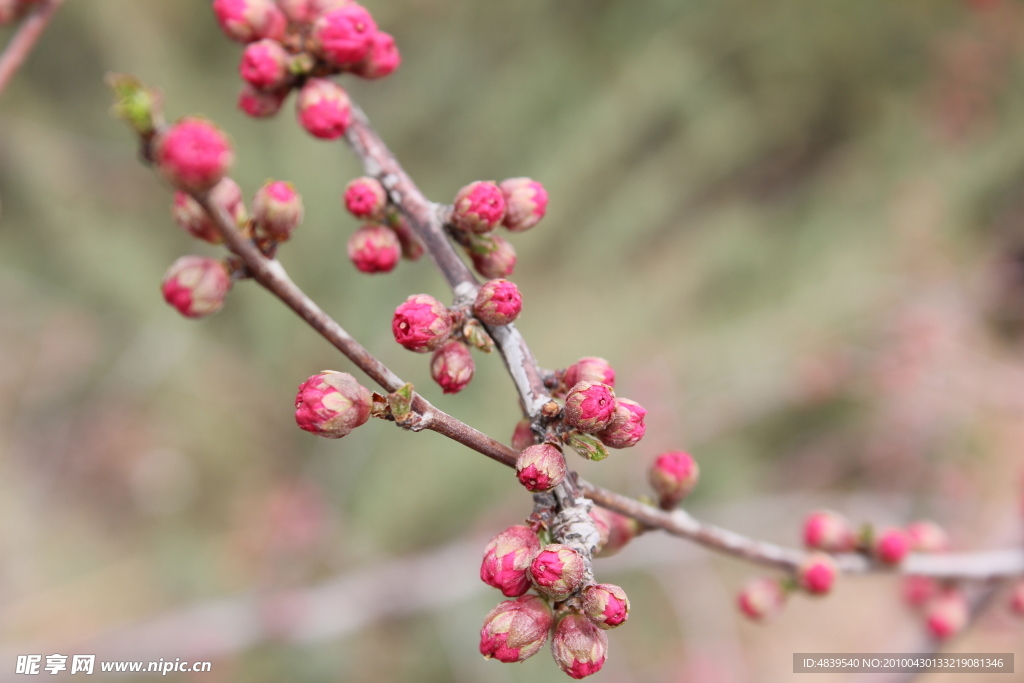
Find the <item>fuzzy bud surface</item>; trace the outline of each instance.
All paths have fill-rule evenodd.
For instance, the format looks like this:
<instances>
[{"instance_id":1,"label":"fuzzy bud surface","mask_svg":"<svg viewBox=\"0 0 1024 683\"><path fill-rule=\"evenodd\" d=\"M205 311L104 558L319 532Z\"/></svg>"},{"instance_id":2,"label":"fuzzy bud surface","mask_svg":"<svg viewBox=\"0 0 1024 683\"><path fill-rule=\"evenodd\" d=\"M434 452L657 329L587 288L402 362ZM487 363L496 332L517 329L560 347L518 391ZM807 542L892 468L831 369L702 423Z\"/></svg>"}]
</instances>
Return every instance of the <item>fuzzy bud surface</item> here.
<instances>
[{"instance_id":1,"label":"fuzzy bud surface","mask_svg":"<svg viewBox=\"0 0 1024 683\"><path fill-rule=\"evenodd\" d=\"M175 192L172 208L172 215L175 221L181 228L194 237L213 244L223 244L223 238L212 219L200 205L188 194L179 190ZM241 190L235 181L226 177L211 190L210 199L213 203L222 207L234 220L236 226L243 226L248 217Z\"/></svg>"},{"instance_id":2,"label":"fuzzy bud surface","mask_svg":"<svg viewBox=\"0 0 1024 683\"><path fill-rule=\"evenodd\" d=\"M263 39L248 44L243 53L239 66L240 76L248 83L260 90L274 90L280 88L288 82L290 74L289 69L291 57L287 50L277 41L269 39Z\"/></svg>"},{"instance_id":3,"label":"fuzzy bud surface","mask_svg":"<svg viewBox=\"0 0 1024 683\"><path fill-rule=\"evenodd\" d=\"M237 108L252 118L268 118L278 114L288 94L288 88L272 91L263 91L255 88L246 82L240 91L237 102Z\"/></svg>"},{"instance_id":4,"label":"fuzzy bud surface","mask_svg":"<svg viewBox=\"0 0 1024 683\"><path fill-rule=\"evenodd\" d=\"M925 618L929 632L938 640L947 640L962 631L966 624L969 616L969 607L963 593L957 589L949 589L933 599L926 609Z\"/></svg>"},{"instance_id":5,"label":"fuzzy bud surface","mask_svg":"<svg viewBox=\"0 0 1024 683\"><path fill-rule=\"evenodd\" d=\"M531 446L535 443L534 435L531 426L531 421L527 418L523 418L517 423L512 436L511 443L512 448L520 452Z\"/></svg>"},{"instance_id":6,"label":"fuzzy bud surface","mask_svg":"<svg viewBox=\"0 0 1024 683\"><path fill-rule=\"evenodd\" d=\"M830 592L837 576L838 570L834 561L830 556L822 553L812 553L803 561L798 569L798 582L805 591L813 595L824 595Z\"/></svg>"},{"instance_id":7,"label":"fuzzy bud surface","mask_svg":"<svg viewBox=\"0 0 1024 683\"><path fill-rule=\"evenodd\" d=\"M490 279L497 279L510 277L513 273L517 262L517 257L515 249L509 242L499 235L485 235L486 239L476 240L470 250L470 256L474 267L481 276Z\"/></svg>"},{"instance_id":8,"label":"fuzzy bud surface","mask_svg":"<svg viewBox=\"0 0 1024 683\"><path fill-rule=\"evenodd\" d=\"M451 221L456 228L463 231L481 234L491 231L500 224L505 214L505 202L503 194L496 184L490 181L475 181L459 190L453 203L453 210Z\"/></svg>"},{"instance_id":9,"label":"fuzzy bud surface","mask_svg":"<svg viewBox=\"0 0 1024 683\"><path fill-rule=\"evenodd\" d=\"M552 642L552 655L562 671L574 679L581 679L598 672L602 668L607 656L608 645L607 636L603 630L597 627L582 614L570 613L559 622L555 629Z\"/></svg>"},{"instance_id":10,"label":"fuzzy bud surface","mask_svg":"<svg viewBox=\"0 0 1024 683\"><path fill-rule=\"evenodd\" d=\"M301 196L291 183L285 181L269 180L256 192L253 202L254 217L259 230L267 236L278 241L287 241L303 219L304 208Z\"/></svg>"},{"instance_id":11,"label":"fuzzy bud surface","mask_svg":"<svg viewBox=\"0 0 1024 683\"><path fill-rule=\"evenodd\" d=\"M369 419L372 406L372 393L358 382L351 374L333 371L325 371L308 379L299 387L295 402L295 416L297 424L301 429L326 438L340 438L346 435Z\"/></svg>"},{"instance_id":12,"label":"fuzzy bud surface","mask_svg":"<svg viewBox=\"0 0 1024 683\"><path fill-rule=\"evenodd\" d=\"M177 188L186 191L199 192L212 188L224 177L234 158L232 149L224 133L211 122L198 118L184 118L174 125L157 139L154 153L156 164L161 173Z\"/></svg>"},{"instance_id":13,"label":"fuzzy bud surface","mask_svg":"<svg viewBox=\"0 0 1024 683\"><path fill-rule=\"evenodd\" d=\"M906 556L910 549L910 540L908 536L902 529L890 528L881 531L875 535L873 546L873 553L878 560L887 564L899 564Z\"/></svg>"},{"instance_id":14,"label":"fuzzy bud surface","mask_svg":"<svg viewBox=\"0 0 1024 683\"><path fill-rule=\"evenodd\" d=\"M350 236L347 247L348 254L351 261L360 272L372 274L390 272L396 267L401 255L400 243L394 231L384 225L368 224L361 227Z\"/></svg>"},{"instance_id":15,"label":"fuzzy bud surface","mask_svg":"<svg viewBox=\"0 0 1024 683\"><path fill-rule=\"evenodd\" d=\"M537 653L545 643L553 621L550 610L541 598L533 595L525 595L515 600L504 601L492 610L485 619L481 632L479 651L487 659L494 658L502 662L509 663L522 661Z\"/></svg>"},{"instance_id":16,"label":"fuzzy bud surface","mask_svg":"<svg viewBox=\"0 0 1024 683\"><path fill-rule=\"evenodd\" d=\"M563 381L565 386L570 388L581 381L599 382L614 388L616 376L615 371L607 360L599 357L584 357L566 369Z\"/></svg>"},{"instance_id":17,"label":"fuzzy bud surface","mask_svg":"<svg viewBox=\"0 0 1024 683\"><path fill-rule=\"evenodd\" d=\"M409 350L423 353L437 349L445 342L450 334L452 325L451 316L446 307L433 297L425 294L409 296L406 301L397 307L393 318L392 329L396 341Z\"/></svg>"},{"instance_id":18,"label":"fuzzy bud surface","mask_svg":"<svg viewBox=\"0 0 1024 683\"><path fill-rule=\"evenodd\" d=\"M806 547L827 552L851 552L856 546L857 542L856 535L853 528L847 519L838 513L827 510L814 511L806 517L803 529L803 539Z\"/></svg>"},{"instance_id":19,"label":"fuzzy bud surface","mask_svg":"<svg viewBox=\"0 0 1024 683\"><path fill-rule=\"evenodd\" d=\"M473 314L487 325L506 325L517 319L522 309L522 298L517 286L513 282L502 279L493 279L483 284L479 290L473 306Z\"/></svg>"},{"instance_id":20,"label":"fuzzy bud surface","mask_svg":"<svg viewBox=\"0 0 1024 683\"><path fill-rule=\"evenodd\" d=\"M918 608L923 606L929 602L939 593L940 589L939 585L934 578L926 576L914 575L904 577L902 584L902 595L905 603L912 608Z\"/></svg>"},{"instance_id":21,"label":"fuzzy bud surface","mask_svg":"<svg viewBox=\"0 0 1024 683\"><path fill-rule=\"evenodd\" d=\"M699 479L699 467L693 457L687 453L679 451L669 451L659 455L649 470L649 481L658 495L660 506L664 509L672 509L687 496L696 485Z\"/></svg>"},{"instance_id":22,"label":"fuzzy bud surface","mask_svg":"<svg viewBox=\"0 0 1024 683\"><path fill-rule=\"evenodd\" d=\"M640 532L640 527L636 520L606 509L595 506L590 512L590 516L594 521L599 533L604 541L595 554L596 557L609 557L617 553L631 541ZM601 529L607 529L607 533Z\"/></svg>"},{"instance_id":23,"label":"fuzzy bud surface","mask_svg":"<svg viewBox=\"0 0 1024 683\"><path fill-rule=\"evenodd\" d=\"M459 392L469 384L475 371L475 364L469 349L462 341L450 340L434 352L431 363L431 371L432 377L441 387L444 394L454 394Z\"/></svg>"},{"instance_id":24,"label":"fuzzy bud surface","mask_svg":"<svg viewBox=\"0 0 1024 683\"><path fill-rule=\"evenodd\" d=\"M197 256L185 256L176 260L167 271L162 283L162 292L165 300L187 318L201 318L215 313L221 309L232 284L231 277L223 263L213 258Z\"/></svg>"},{"instance_id":25,"label":"fuzzy bud surface","mask_svg":"<svg viewBox=\"0 0 1024 683\"><path fill-rule=\"evenodd\" d=\"M304 129L316 138L331 140L340 137L345 133L351 121L351 103L345 90L331 80L319 78L310 78L299 92L296 103L298 120Z\"/></svg>"},{"instance_id":26,"label":"fuzzy bud surface","mask_svg":"<svg viewBox=\"0 0 1024 683\"><path fill-rule=\"evenodd\" d=\"M513 178L502 181L499 186L505 200L506 210L502 223L509 230L513 232L523 232L533 227L545 216L548 203L548 194L542 184L529 178Z\"/></svg>"},{"instance_id":27,"label":"fuzzy bud surface","mask_svg":"<svg viewBox=\"0 0 1024 683\"><path fill-rule=\"evenodd\" d=\"M530 446L521 452L516 463L517 478L524 487L531 492L551 490L562 482L566 474L566 465L561 450L550 444L539 444Z\"/></svg>"},{"instance_id":28,"label":"fuzzy bud surface","mask_svg":"<svg viewBox=\"0 0 1024 683\"><path fill-rule=\"evenodd\" d=\"M354 74L366 79L378 79L386 77L395 71L401 65L401 55L392 35L379 30L373 36L369 50L366 57L351 69Z\"/></svg>"},{"instance_id":29,"label":"fuzzy bud surface","mask_svg":"<svg viewBox=\"0 0 1024 683\"><path fill-rule=\"evenodd\" d=\"M565 423L581 431L591 433L600 431L608 427L615 412L615 397L614 390L609 386L600 382L581 381L572 387L567 395L564 410Z\"/></svg>"},{"instance_id":30,"label":"fuzzy bud surface","mask_svg":"<svg viewBox=\"0 0 1024 683\"><path fill-rule=\"evenodd\" d=\"M924 520L913 522L907 526L906 531L910 544L910 549L915 552L933 553L949 551L950 541L948 535L944 529L934 522Z\"/></svg>"},{"instance_id":31,"label":"fuzzy bud surface","mask_svg":"<svg viewBox=\"0 0 1024 683\"><path fill-rule=\"evenodd\" d=\"M560 544L552 544L542 548L530 565L529 572L533 584L539 593L556 601L564 600L581 588L585 572L585 565L582 556L572 547Z\"/></svg>"},{"instance_id":32,"label":"fuzzy bud surface","mask_svg":"<svg viewBox=\"0 0 1024 683\"><path fill-rule=\"evenodd\" d=\"M628 399L616 398L615 403L615 409L612 419L607 428L599 432L598 436L606 446L619 449L631 447L635 445L642 439L646 432L645 419L647 412L640 404Z\"/></svg>"},{"instance_id":33,"label":"fuzzy bud surface","mask_svg":"<svg viewBox=\"0 0 1024 683\"><path fill-rule=\"evenodd\" d=\"M214 0L212 7L221 30L231 39L240 42L246 43L265 38L280 40L284 36L287 20L284 14L272 0Z\"/></svg>"},{"instance_id":34,"label":"fuzzy bud surface","mask_svg":"<svg viewBox=\"0 0 1024 683\"><path fill-rule=\"evenodd\" d=\"M767 577L757 577L748 582L738 596L738 605L741 612L752 620L761 621L773 618L780 612L785 603L786 594L778 580Z\"/></svg>"},{"instance_id":35,"label":"fuzzy bud surface","mask_svg":"<svg viewBox=\"0 0 1024 683\"><path fill-rule=\"evenodd\" d=\"M384 211L387 205L387 195L385 189L377 179L370 177L361 177L353 180L347 186L343 196L343 200L347 210L357 218L380 222L384 216Z\"/></svg>"},{"instance_id":36,"label":"fuzzy bud surface","mask_svg":"<svg viewBox=\"0 0 1024 683\"><path fill-rule=\"evenodd\" d=\"M617 585L609 584L596 584L585 589L582 596L583 610L587 617L597 626L602 629L610 629L618 626L625 622L628 618L630 606L629 601L623 589Z\"/></svg>"},{"instance_id":37,"label":"fuzzy bud surface","mask_svg":"<svg viewBox=\"0 0 1024 683\"><path fill-rule=\"evenodd\" d=\"M499 589L507 597L517 597L526 593L531 586L528 570L532 561L540 550L540 542L533 530L523 524L510 527L493 538L486 547L480 571L481 580L488 585Z\"/></svg>"},{"instance_id":38,"label":"fuzzy bud surface","mask_svg":"<svg viewBox=\"0 0 1024 683\"><path fill-rule=\"evenodd\" d=\"M338 67L349 67L357 64L366 58L371 48L374 36L378 31L375 21L367 10L358 4L353 3L327 12L319 16L313 24L312 39L315 51L323 57L326 62Z\"/></svg>"}]
</instances>

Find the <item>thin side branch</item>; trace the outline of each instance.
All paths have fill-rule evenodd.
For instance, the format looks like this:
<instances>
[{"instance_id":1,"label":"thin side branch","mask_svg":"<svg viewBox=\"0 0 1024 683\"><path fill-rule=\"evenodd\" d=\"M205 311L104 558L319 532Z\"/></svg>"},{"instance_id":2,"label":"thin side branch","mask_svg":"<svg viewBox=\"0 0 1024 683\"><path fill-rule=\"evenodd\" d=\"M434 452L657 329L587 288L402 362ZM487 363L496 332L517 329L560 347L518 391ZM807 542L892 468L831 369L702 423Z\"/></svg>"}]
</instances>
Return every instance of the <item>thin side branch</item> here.
<instances>
[{"instance_id":1,"label":"thin side branch","mask_svg":"<svg viewBox=\"0 0 1024 683\"><path fill-rule=\"evenodd\" d=\"M55 13L64 0L42 0L28 17L24 19L17 32L12 38L0 56L0 95L4 91L9 82L17 72L27 57L31 52Z\"/></svg>"}]
</instances>

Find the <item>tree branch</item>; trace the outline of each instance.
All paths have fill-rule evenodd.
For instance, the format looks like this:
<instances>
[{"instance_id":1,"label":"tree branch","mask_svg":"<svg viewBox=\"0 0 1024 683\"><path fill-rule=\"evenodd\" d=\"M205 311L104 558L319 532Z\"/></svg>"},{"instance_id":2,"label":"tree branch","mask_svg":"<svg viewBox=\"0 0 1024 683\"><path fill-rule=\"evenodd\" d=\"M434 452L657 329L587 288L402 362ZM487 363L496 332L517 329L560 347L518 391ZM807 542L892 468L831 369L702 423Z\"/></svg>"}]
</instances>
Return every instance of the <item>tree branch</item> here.
<instances>
[{"instance_id":1,"label":"tree branch","mask_svg":"<svg viewBox=\"0 0 1024 683\"><path fill-rule=\"evenodd\" d=\"M64 0L42 0L29 16L25 19L0 56L0 94L4 91L9 82L32 50L55 13Z\"/></svg>"}]
</instances>

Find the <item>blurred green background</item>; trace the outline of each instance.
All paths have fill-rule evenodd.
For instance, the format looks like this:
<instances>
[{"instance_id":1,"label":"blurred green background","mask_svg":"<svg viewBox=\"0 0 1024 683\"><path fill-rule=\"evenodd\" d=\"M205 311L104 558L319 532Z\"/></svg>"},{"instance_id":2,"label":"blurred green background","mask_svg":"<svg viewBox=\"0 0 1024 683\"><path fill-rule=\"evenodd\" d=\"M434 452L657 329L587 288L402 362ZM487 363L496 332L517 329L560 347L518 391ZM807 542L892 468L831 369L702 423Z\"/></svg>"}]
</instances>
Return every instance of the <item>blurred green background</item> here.
<instances>
[{"instance_id":1,"label":"blurred green background","mask_svg":"<svg viewBox=\"0 0 1024 683\"><path fill-rule=\"evenodd\" d=\"M1018 543L1024 439L1024 89L1024 6L1011 0L812 1L368 0L367 7L403 50L403 67L384 82L344 82L428 197L445 202L469 180L527 175L544 182L551 195L549 216L531 232L513 236L526 311L518 324L544 367L564 367L584 355L606 356L619 372L618 390L650 410L645 442L602 463L574 462L584 477L632 495L645 494L645 468L659 450L682 447L697 455L704 479L687 506L702 517L793 546L805 511L825 504L866 522L899 523L924 515L948 526L959 550ZM238 152L233 175L249 196L268 177L293 180L305 198L308 220L279 256L298 284L388 365L446 410L498 439L509 439L519 403L499 359L477 355L477 377L463 394L445 398L431 382L426 357L401 350L390 337L390 313L409 294L425 291L447 301L445 285L426 259L373 278L355 272L344 251L356 223L341 210L340 191L361 170L344 145L315 141L296 126L290 104L272 121L249 120L235 109L239 47L220 36L207 1L71 0L0 101L0 680L13 676L15 654L94 653L113 659L212 659L212 671L177 681L564 681L546 651L518 667L482 661L476 651L479 623L500 596L478 582L479 552L490 536L527 515L532 505L509 471L433 434L409 434L375 421L340 441L317 440L293 425L295 386L317 370L353 367L255 284L239 283L220 315L187 322L162 301L158 285L166 267L182 253L217 254L172 224L169 188L138 162L130 132L110 116L105 72L131 72L163 90L169 116L203 113L231 132ZM609 663L595 681L790 681L792 652L920 651L921 620L902 609L895 578L846 579L829 600L796 599L770 628L744 624L733 608L734 592L756 569L653 534L597 567L599 579L623 585L634 603L630 624L612 633ZM956 650L1006 652L1021 644L1021 630L998 604Z\"/></svg>"}]
</instances>

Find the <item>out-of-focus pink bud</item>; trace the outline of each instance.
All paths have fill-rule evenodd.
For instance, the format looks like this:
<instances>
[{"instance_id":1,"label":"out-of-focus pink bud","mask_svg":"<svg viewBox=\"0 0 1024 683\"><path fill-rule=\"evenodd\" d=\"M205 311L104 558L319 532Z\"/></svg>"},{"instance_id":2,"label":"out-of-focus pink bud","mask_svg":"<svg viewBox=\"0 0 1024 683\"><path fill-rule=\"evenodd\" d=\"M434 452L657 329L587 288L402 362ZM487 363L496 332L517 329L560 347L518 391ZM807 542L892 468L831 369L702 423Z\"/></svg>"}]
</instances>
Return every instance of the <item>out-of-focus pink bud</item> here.
<instances>
[{"instance_id":1,"label":"out-of-focus pink bud","mask_svg":"<svg viewBox=\"0 0 1024 683\"><path fill-rule=\"evenodd\" d=\"M776 616L784 606L786 598L786 593L777 579L766 577L756 577L749 582L738 595L738 606L742 613L751 619L757 621L763 621L768 620Z\"/></svg>"},{"instance_id":2,"label":"out-of-focus pink bud","mask_svg":"<svg viewBox=\"0 0 1024 683\"><path fill-rule=\"evenodd\" d=\"M257 227L265 235L280 242L288 240L293 232L303 220L304 208L301 196L290 182L270 180L260 187L253 200L253 209Z\"/></svg>"},{"instance_id":3,"label":"out-of-focus pink bud","mask_svg":"<svg viewBox=\"0 0 1024 683\"><path fill-rule=\"evenodd\" d=\"M550 444L539 444L530 446L521 452L516 462L517 478L528 491L548 491L559 485L566 475L566 465L561 450Z\"/></svg>"},{"instance_id":4,"label":"out-of-focus pink bud","mask_svg":"<svg viewBox=\"0 0 1024 683\"><path fill-rule=\"evenodd\" d=\"M469 384L475 371L475 364L469 349L463 342L455 340L450 340L434 352L431 363L431 371L432 377L441 387L444 394L454 394L459 392Z\"/></svg>"},{"instance_id":5,"label":"out-of-focus pink bud","mask_svg":"<svg viewBox=\"0 0 1024 683\"><path fill-rule=\"evenodd\" d=\"M157 138L154 153L157 168L177 189L193 192L201 192L213 187L224 177L234 158L232 149L225 134L211 122L204 119L192 117L182 119Z\"/></svg>"},{"instance_id":6,"label":"out-of-focus pink bud","mask_svg":"<svg viewBox=\"0 0 1024 683\"><path fill-rule=\"evenodd\" d=\"M573 386L567 395L564 410L564 417L567 424L581 431L591 433L599 432L609 426L615 411L615 397L614 390L608 385L597 382L582 381Z\"/></svg>"},{"instance_id":7,"label":"out-of-focus pink bud","mask_svg":"<svg viewBox=\"0 0 1024 683\"><path fill-rule=\"evenodd\" d=\"M246 43L265 38L281 40L284 36L287 20L280 8L271 0L214 0L212 7L221 29L231 40Z\"/></svg>"},{"instance_id":8,"label":"out-of-focus pink bud","mask_svg":"<svg viewBox=\"0 0 1024 683\"><path fill-rule=\"evenodd\" d=\"M513 178L502 181L499 186L504 198L506 206L506 211L502 222L507 229L513 232L523 232L533 227L545 216L548 202L548 194L542 184L529 178Z\"/></svg>"},{"instance_id":9,"label":"out-of-focus pink bud","mask_svg":"<svg viewBox=\"0 0 1024 683\"><path fill-rule=\"evenodd\" d=\"M319 78L311 78L302 86L296 101L298 119L303 128L317 138L331 140L342 136L346 131L351 121L351 105L348 95L342 87L330 80Z\"/></svg>"},{"instance_id":10,"label":"out-of-focus pink bud","mask_svg":"<svg viewBox=\"0 0 1024 683\"><path fill-rule=\"evenodd\" d=\"M872 547L873 553L878 560L887 564L899 564L906 556L910 549L910 539L902 529L896 528L888 528L875 533Z\"/></svg>"},{"instance_id":11,"label":"out-of-focus pink bud","mask_svg":"<svg viewBox=\"0 0 1024 683\"><path fill-rule=\"evenodd\" d=\"M1011 610L1018 616L1024 617L1024 580L1020 580L1016 585L1011 595L1010 606Z\"/></svg>"},{"instance_id":12,"label":"out-of-focus pink bud","mask_svg":"<svg viewBox=\"0 0 1024 683\"><path fill-rule=\"evenodd\" d=\"M263 39L248 44L243 53L239 66L239 73L244 80L259 90L277 90L286 84L290 77L291 54L278 42L270 39Z\"/></svg>"},{"instance_id":13,"label":"out-of-focus pink bud","mask_svg":"<svg viewBox=\"0 0 1024 683\"><path fill-rule=\"evenodd\" d=\"M614 388L616 375L614 370L607 360L599 357L584 357L566 369L563 382L566 387L570 388L581 381L599 382Z\"/></svg>"},{"instance_id":14,"label":"out-of-focus pink bud","mask_svg":"<svg viewBox=\"0 0 1024 683\"><path fill-rule=\"evenodd\" d=\"M478 292L473 308L474 315L487 325L506 325L517 319L522 309L522 298L517 286L513 282L502 279L493 279L483 284Z\"/></svg>"},{"instance_id":15,"label":"out-of-focus pink bud","mask_svg":"<svg viewBox=\"0 0 1024 683\"><path fill-rule=\"evenodd\" d=\"M237 103L238 108L250 117L257 118L267 118L276 115L280 110L289 92L288 88L272 91L264 91L256 89L252 85L245 83L240 91Z\"/></svg>"},{"instance_id":16,"label":"out-of-focus pink bud","mask_svg":"<svg viewBox=\"0 0 1024 683\"><path fill-rule=\"evenodd\" d=\"M967 622L969 615L969 607L963 593L958 589L947 589L931 601L926 608L925 618L928 629L932 636L940 640L947 640L962 631Z\"/></svg>"},{"instance_id":17,"label":"out-of-focus pink bud","mask_svg":"<svg viewBox=\"0 0 1024 683\"><path fill-rule=\"evenodd\" d=\"M909 539L911 551L930 553L947 552L950 547L950 541L947 533L942 527L931 521L922 520L909 524L906 529L906 533Z\"/></svg>"},{"instance_id":18,"label":"out-of-focus pink bud","mask_svg":"<svg viewBox=\"0 0 1024 683\"><path fill-rule=\"evenodd\" d=\"M520 452L534 444L535 440L530 421L528 418L524 418L517 423L512 436L511 443L512 448Z\"/></svg>"},{"instance_id":19,"label":"out-of-focus pink bud","mask_svg":"<svg viewBox=\"0 0 1024 683\"><path fill-rule=\"evenodd\" d=\"M836 553L849 552L855 549L857 542L856 534L852 526L846 518L836 512L825 510L811 512L804 521L803 535L805 547Z\"/></svg>"},{"instance_id":20,"label":"out-of-focus pink bud","mask_svg":"<svg viewBox=\"0 0 1024 683\"><path fill-rule=\"evenodd\" d=\"M212 219L200 205L188 194L179 190L175 192L172 208L172 215L177 224L190 235L213 244L223 244L223 238ZM248 218L240 187L231 179L226 177L210 191L210 201L224 208L234 220L236 226L243 227Z\"/></svg>"},{"instance_id":21,"label":"out-of-focus pink bud","mask_svg":"<svg viewBox=\"0 0 1024 683\"><path fill-rule=\"evenodd\" d=\"M581 679L598 672L602 668L607 656L608 642L606 633L581 614L571 613L561 619L555 629L552 644L553 657L561 670L574 679Z\"/></svg>"},{"instance_id":22,"label":"out-of-focus pink bud","mask_svg":"<svg viewBox=\"0 0 1024 683\"><path fill-rule=\"evenodd\" d=\"M392 35L379 30L373 37L370 48L365 58L351 69L352 73L365 79L378 79L386 77L395 71L401 65L401 55Z\"/></svg>"},{"instance_id":23,"label":"out-of-focus pink bud","mask_svg":"<svg viewBox=\"0 0 1024 683\"><path fill-rule=\"evenodd\" d=\"M603 542L598 548L595 554L596 557L609 557L617 553L634 538L640 532L640 525L636 520L606 509L595 506L590 512L590 517L594 521Z\"/></svg>"},{"instance_id":24,"label":"out-of-focus pink bud","mask_svg":"<svg viewBox=\"0 0 1024 683\"><path fill-rule=\"evenodd\" d=\"M646 431L646 427L644 422L647 411L639 404L629 399L617 398L615 402L615 410L611 421L606 429L598 432L598 436L606 446L620 449L634 446L642 439Z\"/></svg>"},{"instance_id":25,"label":"out-of-focus pink bud","mask_svg":"<svg viewBox=\"0 0 1024 683\"><path fill-rule=\"evenodd\" d=\"M837 576L838 569L833 559L828 555L821 553L813 553L808 555L798 568L797 577L799 585L807 592L813 595L824 595L830 592Z\"/></svg>"},{"instance_id":26,"label":"out-of-focus pink bud","mask_svg":"<svg viewBox=\"0 0 1024 683\"><path fill-rule=\"evenodd\" d=\"M506 663L523 661L538 652L545 643L553 621L550 610L542 599L533 595L525 595L517 599L502 602L487 615L481 632L479 651L487 659L493 658Z\"/></svg>"},{"instance_id":27,"label":"out-of-focus pink bud","mask_svg":"<svg viewBox=\"0 0 1024 683\"><path fill-rule=\"evenodd\" d=\"M0 25L7 25L22 18L33 5L36 4L37 0L0 0Z\"/></svg>"},{"instance_id":28,"label":"out-of-focus pink bud","mask_svg":"<svg viewBox=\"0 0 1024 683\"><path fill-rule=\"evenodd\" d=\"M560 544L551 544L541 549L530 565L529 574L534 586L539 593L555 601L564 600L581 588L585 573L585 564L581 555L572 547Z\"/></svg>"},{"instance_id":29,"label":"out-of-focus pink bud","mask_svg":"<svg viewBox=\"0 0 1024 683\"><path fill-rule=\"evenodd\" d=\"M465 232L480 233L490 232L500 223L505 213L505 202L501 191L496 184L490 181L476 181L460 189L454 200L451 221L456 228Z\"/></svg>"},{"instance_id":30,"label":"out-of-focus pink bud","mask_svg":"<svg viewBox=\"0 0 1024 683\"><path fill-rule=\"evenodd\" d=\"M378 31L376 24L369 12L361 6L355 3L324 13L315 20L311 34L315 51L325 59L328 63L338 67L352 67L367 57L372 45L373 37Z\"/></svg>"},{"instance_id":31,"label":"out-of-focus pink bud","mask_svg":"<svg viewBox=\"0 0 1024 683\"><path fill-rule=\"evenodd\" d=\"M278 5L290 21L302 25L310 25L322 14L354 3L356 0L277 0Z\"/></svg>"},{"instance_id":32,"label":"out-of-focus pink bud","mask_svg":"<svg viewBox=\"0 0 1024 683\"><path fill-rule=\"evenodd\" d=\"M939 593L940 588L938 582L932 577L916 575L905 576L902 585L902 593L904 601L907 605L913 608L920 608L926 604Z\"/></svg>"},{"instance_id":33,"label":"out-of-focus pink bud","mask_svg":"<svg viewBox=\"0 0 1024 683\"><path fill-rule=\"evenodd\" d=\"M326 438L341 438L366 422L369 418L372 406L372 393L364 387L350 374L333 371L325 371L308 379L299 387L295 402L295 416L297 424L301 429Z\"/></svg>"},{"instance_id":34,"label":"out-of-focus pink bud","mask_svg":"<svg viewBox=\"0 0 1024 683\"><path fill-rule=\"evenodd\" d=\"M485 235L474 240L469 252L474 267L481 276L490 279L508 278L513 274L517 260L515 249L509 242L499 235Z\"/></svg>"},{"instance_id":35,"label":"out-of-focus pink bud","mask_svg":"<svg viewBox=\"0 0 1024 683\"><path fill-rule=\"evenodd\" d=\"M610 629L618 626L625 622L628 618L630 606L629 601L623 589L613 584L598 584L587 587L582 594L583 611L590 620L601 629Z\"/></svg>"},{"instance_id":36,"label":"out-of-focus pink bud","mask_svg":"<svg viewBox=\"0 0 1024 683\"><path fill-rule=\"evenodd\" d=\"M535 533L528 526L518 525L510 527L493 538L486 547L481 565L480 576L483 582L500 590L507 597L517 597L527 592L531 586L528 570L532 561L540 550L540 543Z\"/></svg>"},{"instance_id":37,"label":"out-of-focus pink bud","mask_svg":"<svg viewBox=\"0 0 1024 683\"><path fill-rule=\"evenodd\" d=\"M674 508L693 490L699 479L699 466L690 454L679 451L670 451L658 455L649 472L649 481L659 497L659 505L666 510Z\"/></svg>"},{"instance_id":38,"label":"out-of-focus pink bud","mask_svg":"<svg viewBox=\"0 0 1024 683\"><path fill-rule=\"evenodd\" d=\"M423 353L437 349L445 342L451 333L452 319L446 307L434 298L425 294L409 296L404 303L397 307L393 318L392 329L396 341L409 350Z\"/></svg>"},{"instance_id":39,"label":"out-of-focus pink bud","mask_svg":"<svg viewBox=\"0 0 1024 683\"><path fill-rule=\"evenodd\" d=\"M162 283L162 290L165 300L187 318L201 318L215 313L221 309L232 284L232 279L223 263L213 258L197 256L184 256L175 261L167 271Z\"/></svg>"},{"instance_id":40,"label":"out-of-focus pink bud","mask_svg":"<svg viewBox=\"0 0 1024 683\"><path fill-rule=\"evenodd\" d=\"M392 271L399 261L401 252L398 238L391 229L382 225L368 224L363 226L353 233L349 239L347 247L349 258L359 271L366 273L386 273Z\"/></svg>"},{"instance_id":41,"label":"out-of-focus pink bud","mask_svg":"<svg viewBox=\"0 0 1024 683\"><path fill-rule=\"evenodd\" d=\"M387 196L384 186L375 178L364 176L352 180L347 186L343 196L343 200L347 210L357 218L378 222L382 221L384 217L384 212L387 205Z\"/></svg>"}]
</instances>

